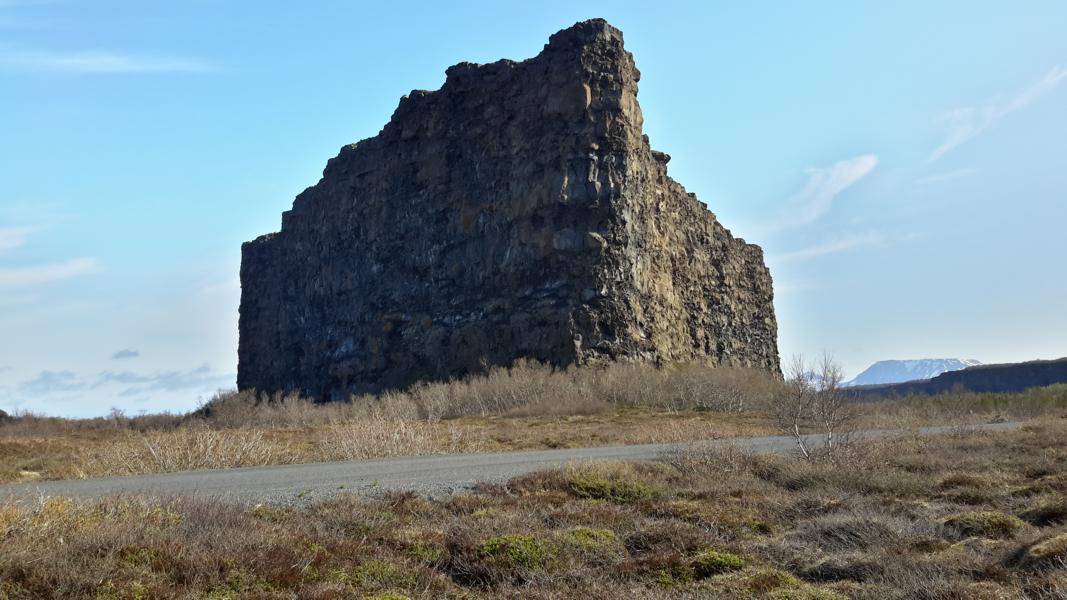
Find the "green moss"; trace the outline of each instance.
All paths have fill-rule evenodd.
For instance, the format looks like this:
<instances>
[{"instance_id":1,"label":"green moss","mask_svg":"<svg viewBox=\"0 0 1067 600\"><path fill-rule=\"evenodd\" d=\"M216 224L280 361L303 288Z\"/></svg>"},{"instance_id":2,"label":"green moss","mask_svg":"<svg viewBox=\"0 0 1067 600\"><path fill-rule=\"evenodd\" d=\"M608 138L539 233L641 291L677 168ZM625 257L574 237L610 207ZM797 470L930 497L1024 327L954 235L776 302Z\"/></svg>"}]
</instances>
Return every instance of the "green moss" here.
<instances>
[{"instance_id":1,"label":"green moss","mask_svg":"<svg viewBox=\"0 0 1067 600\"><path fill-rule=\"evenodd\" d=\"M439 563L443 561L447 558L447 551L442 547L434 543L418 541L412 543L407 550L408 554L413 558L422 562L429 563Z\"/></svg>"},{"instance_id":2,"label":"green moss","mask_svg":"<svg viewBox=\"0 0 1067 600\"><path fill-rule=\"evenodd\" d=\"M137 547L127 547L119 551L116 562L121 567L137 569L150 569L159 559L156 552L149 548Z\"/></svg>"},{"instance_id":3,"label":"green moss","mask_svg":"<svg viewBox=\"0 0 1067 600\"><path fill-rule=\"evenodd\" d=\"M479 553L493 563L510 568L521 568L533 570L544 570L553 566L558 556L558 551L553 545L533 537L519 534L491 537L479 546Z\"/></svg>"},{"instance_id":4,"label":"green moss","mask_svg":"<svg viewBox=\"0 0 1067 600\"><path fill-rule=\"evenodd\" d=\"M731 553L710 548L702 548L692 557L692 564L694 571L698 577L708 577L712 575L738 570L744 567L746 561L741 557Z\"/></svg>"},{"instance_id":5,"label":"green moss","mask_svg":"<svg viewBox=\"0 0 1067 600\"><path fill-rule=\"evenodd\" d=\"M96 600L146 600L150 597L148 591L142 583L136 581L117 586L113 582L109 582L98 588L93 597Z\"/></svg>"},{"instance_id":6,"label":"green moss","mask_svg":"<svg viewBox=\"0 0 1067 600\"><path fill-rule=\"evenodd\" d=\"M943 521L945 525L960 532L962 535L986 537L996 539L1003 539L1012 537L1018 529L1022 528L1026 524L1018 517L995 511L980 511L958 514Z\"/></svg>"},{"instance_id":7,"label":"green moss","mask_svg":"<svg viewBox=\"0 0 1067 600\"><path fill-rule=\"evenodd\" d=\"M700 517L703 512L703 507L700 503L690 500L676 500L669 502L668 506L675 515L681 518L688 519L692 519Z\"/></svg>"},{"instance_id":8,"label":"green moss","mask_svg":"<svg viewBox=\"0 0 1067 600\"><path fill-rule=\"evenodd\" d=\"M796 577L785 571L769 568L761 568L730 572L716 576L711 580L716 588L734 595L747 598L759 596L775 590L793 590L802 588L804 584Z\"/></svg>"},{"instance_id":9,"label":"green moss","mask_svg":"<svg viewBox=\"0 0 1067 600\"><path fill-rule=\"evenodd\" d=\"M644 499L659 496L659 491L652 487L640 482L617 478L608 478L596 475L579 474L571 478L570 483L571 491L579 498L600 499L622 504L630 503Z\"/></svg>"},{"instance_id":10,"label":"green moss","mask_svg":"<svg viewBox=\"0 0 1067 600\"><path fill-rule=\"evenodd\" d=\"M752 519L747 524L750 530L759 535L771 535L774 530L772 525L766 521L759 519Z\"/></svg>"},{"instance_id":11,"label":"green moss","mask_svg":"<svg viewBox=\"0 0 1067 600\"><path fill-rule=\"evenodd\" d=\"M320 557L325 558L330 556L329 550L321 544L311 541L305 541L304 546L307 551L311 553L313 557Z\"/></svg>"},{"instance_id":12,"label":"green moss","mask_svg":"<svg viewBox=\"0 0 1067 600\"><path fill-rule=\"evenodd\" d=\"M439 530L417 527L398 530L395 535L397 540L403 547L406 554L415 560L432 565L441 563L448 557L448 553L443 543L443 534Z\"/></svg>"},{"instance_id":13,"label":"green moss","mask_svg":"<svg viewBox=\"0 0 1067 600\"><path fill-rule=\"evenodd\" d=\"M566 538L569 543L583 549L598 549L612 545L619 540L613 531L606 529L602 529L583 527L577 527L566 532Z\"/></svg>"},{"instance_id":14,"label":"green moss","mask_svg":"<svg viewBox=\"0 0 1067 600\"><path fill-rule=\"evenodd\" d=\"M405 588L415 585L416 579L411 570L397 565L380 561L372 561L358 565L342 577L345 583L349 583L364 589L397 588Z\"/></svg>"},{"instance_id":15,"label":"green moss","mask_svg":"<svg viewBox=\"0 0 1067 600\"><path fill-rule=\"evenodd\" d=\"M1058 565L1067 565L1067 532L1042 540L1026 548L1021 554L1018 561L1019 565L1028 569L1037 570Z\"/></svg>"},{"instance_id":16,"label":"green moss","mask_svg":"<svg viewBox=\"0 0 1067 600\"><path fill-rule=\"evenodd\" d=\"M243 593L262 592L269 592L274 590L272 584L254 574L246 572L238 568L234 567L227 571L226 578L226 583L229 588L234 591Z\"/></svg>"},{"instance_id":17,"label":"green moss","mask_svg":"<svg viewBox=\"0 0 1067 600\"><path fill-rule=\"evenodd\" d=\"M835 591L809 587L794 589L780 589L772 592L765 597L769 600L848 600L848 597Z\"/></svg>"},{"instance_id":18,"label":"green moss","mask_svg":"<svg viewBox=\"0 0 1067 600\"><path fill-rule=\"evenodd\" d=\"M669 569L665 568L657 571L655 580L658 585L670 588L682 586L692 582L695 578L695 574L692 568L685 566Z\"/></svg>"}]
</instances>

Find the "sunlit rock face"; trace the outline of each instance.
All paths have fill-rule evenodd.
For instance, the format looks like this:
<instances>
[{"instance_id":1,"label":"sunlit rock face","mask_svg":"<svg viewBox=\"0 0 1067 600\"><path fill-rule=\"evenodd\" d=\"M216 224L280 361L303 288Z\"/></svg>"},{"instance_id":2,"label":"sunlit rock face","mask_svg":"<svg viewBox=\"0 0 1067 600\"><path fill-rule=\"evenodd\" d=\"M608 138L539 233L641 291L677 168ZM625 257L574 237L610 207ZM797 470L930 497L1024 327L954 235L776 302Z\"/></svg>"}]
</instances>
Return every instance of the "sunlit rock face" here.
<instances>
[{"instance_id":1,"label":"sunlit rock face","mask_svg":"<svg viewBox=\"0 0 1067 600\"><path fill-rule=\"evenodd\" d=\"M297 196L279 231L243 244L238 386L243 389L299 391L324 400L464 374L527 357L557 365L586 364L612 359L670 362L694 360L779 371L772 282L760 248L733 237L695 196L667 176L668 155L650 149L637 99L639 73L619 31L602 20L590 20L554 34L538 57L523 61L449 67L442 89L409 93L377 136L343 148L327 165L320 181Z\"/></svg>"}]
</instances>

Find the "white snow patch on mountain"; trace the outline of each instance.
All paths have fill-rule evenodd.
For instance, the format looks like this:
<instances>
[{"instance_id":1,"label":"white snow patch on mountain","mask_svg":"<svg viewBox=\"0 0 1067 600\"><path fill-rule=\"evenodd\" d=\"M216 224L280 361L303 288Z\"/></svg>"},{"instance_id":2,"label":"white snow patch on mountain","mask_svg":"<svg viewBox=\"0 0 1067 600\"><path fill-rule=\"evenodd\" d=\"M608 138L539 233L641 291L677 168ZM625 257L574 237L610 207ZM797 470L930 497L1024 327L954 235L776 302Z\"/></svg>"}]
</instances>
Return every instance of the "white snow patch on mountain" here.
<instances>
[{"instance_id":1,"label":"white snow patch on mountain","mask_svg":"<svg viewBox=\"0 0 1067 600\"><path fill-rule=\"evenodd\" d=\"M944 358L940 359L888 360L876 362L851 380L844 383L844 386L870 385L896 383L933 378L944 372L960 370L973 366L982 365L979 361L971 359Z\"/></svg>"}]
</instances>

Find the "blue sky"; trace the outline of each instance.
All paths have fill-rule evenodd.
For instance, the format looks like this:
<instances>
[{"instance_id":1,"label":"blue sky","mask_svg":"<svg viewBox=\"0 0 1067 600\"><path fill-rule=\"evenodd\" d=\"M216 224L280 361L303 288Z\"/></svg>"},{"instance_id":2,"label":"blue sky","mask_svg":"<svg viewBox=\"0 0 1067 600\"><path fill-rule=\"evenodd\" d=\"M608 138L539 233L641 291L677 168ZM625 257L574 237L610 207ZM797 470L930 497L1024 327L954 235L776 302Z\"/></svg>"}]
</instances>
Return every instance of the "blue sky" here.
<instances>
[{"instance_id":1,"label":"blue sky","mask_svg":"<svg viewBox=\"0 0 1067 600\"><path fill-rule=\"evenodd\" d=\"M621 28L643 74L639 98L653 147L672 154L671 175L700 197L735 234L764 246L775 281L782 356L830 350L852 375L877 359L963 356L990 362L1067 356L1067 48L1067 4L1060 2L747 2L743 3L551 2L388 3L219 1L0 0L0 340L0 408L70 415L188 409L235 380L239 243L278 228L281 214L343 145L378 133L405 92L438 88L450 64L533 57L555 30L598 15Z\"/></svg>"}]
</instances>

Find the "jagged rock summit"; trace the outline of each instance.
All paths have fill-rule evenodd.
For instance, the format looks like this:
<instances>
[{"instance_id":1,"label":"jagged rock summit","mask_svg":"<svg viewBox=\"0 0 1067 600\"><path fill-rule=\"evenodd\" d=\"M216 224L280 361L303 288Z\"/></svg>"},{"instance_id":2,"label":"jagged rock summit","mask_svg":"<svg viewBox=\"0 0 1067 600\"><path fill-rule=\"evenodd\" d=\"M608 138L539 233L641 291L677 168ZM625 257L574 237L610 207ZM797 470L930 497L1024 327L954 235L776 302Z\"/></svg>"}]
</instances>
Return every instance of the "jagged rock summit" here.
<instances>
[{"instance_id":1,"label":"jagged rock summit","mask_svg":"<svg viewBox=\"0 0 1067 600\"><path fill-rule=\"evenodd\" d=\"M529 60L454 65L439 91L411 91L378 135L346 147L328 162L320 181L297 196L291 210L283 213L281 230L242 245L238 387L242 389L294 390L325 400L471 372L486 364L508 364L522 357L564 366L609 360L691 361L779 370L772 282L760 248L733 237L704 205L667 176L668 155L651 150L636 97L640 75L624 46L622 32L596 18L555 33L539 55Z\"/></svg>"}]
</instances>

